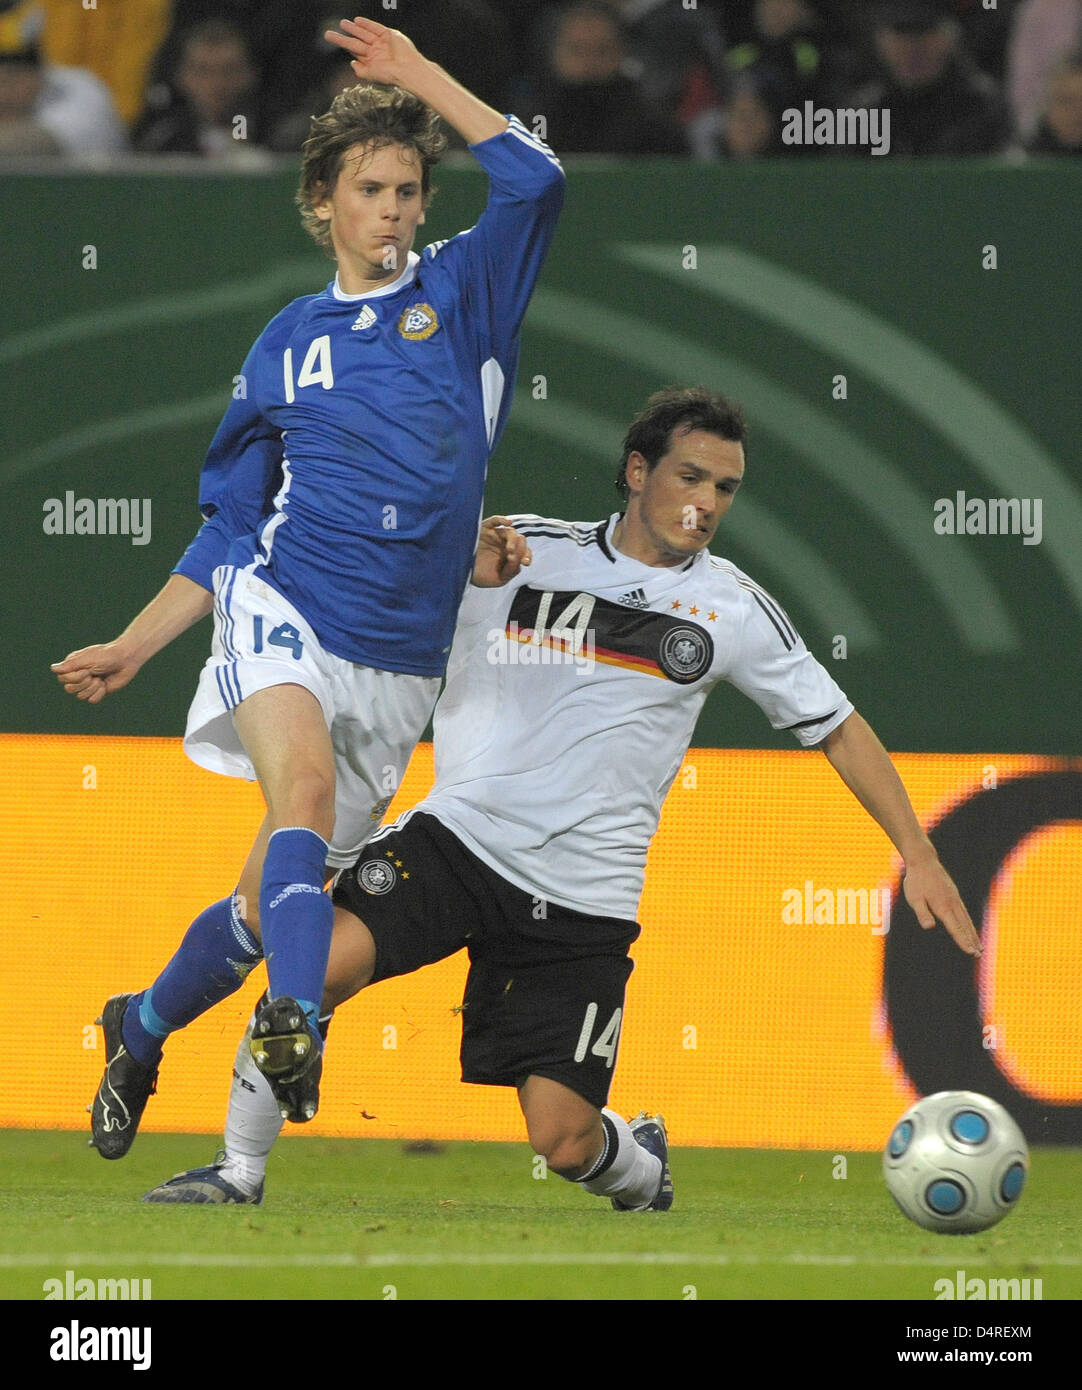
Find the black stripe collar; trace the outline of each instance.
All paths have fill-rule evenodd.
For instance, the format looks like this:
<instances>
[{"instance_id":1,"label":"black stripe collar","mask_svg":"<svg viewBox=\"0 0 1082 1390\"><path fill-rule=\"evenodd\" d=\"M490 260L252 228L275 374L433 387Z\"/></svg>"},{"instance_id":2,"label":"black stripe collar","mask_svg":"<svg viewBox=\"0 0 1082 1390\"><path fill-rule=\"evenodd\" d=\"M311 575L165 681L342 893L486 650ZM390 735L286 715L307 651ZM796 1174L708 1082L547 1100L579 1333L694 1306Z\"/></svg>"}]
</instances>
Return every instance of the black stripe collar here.
<instances>
[{"instance_id":1,"label":"black stripe collar","mask_svg":"<svg viewBox=\"0 0 1082 1390\"><path fill-rule=\"evenodd\" d=\"M612 563L617 563L618 556L614 554L607 541L607 533L610 527L614 529L616 524L625 516L625 512L621 512L599 523L594 533L594 538L602 552ZM708 551L700 551L692 555L685 565L680 568L680 572L685 573L696 563L703 554L708 554ZM621 555L618 557L630 560L634 557Z\"/></svg>"},{"instance_id":2,"label":"black stripe collar","mask_svg":"<svg viewBox=\"0 0 1082 1390\"><path fill-rule=\"evenodd\" d=\"M606 533L612 521L612 518L600 522L595 531L594 536L597 543L602 552L612 563L616 563L616 557L612 552L608 544L606 537Z\"/></svg>"}]
</instances>

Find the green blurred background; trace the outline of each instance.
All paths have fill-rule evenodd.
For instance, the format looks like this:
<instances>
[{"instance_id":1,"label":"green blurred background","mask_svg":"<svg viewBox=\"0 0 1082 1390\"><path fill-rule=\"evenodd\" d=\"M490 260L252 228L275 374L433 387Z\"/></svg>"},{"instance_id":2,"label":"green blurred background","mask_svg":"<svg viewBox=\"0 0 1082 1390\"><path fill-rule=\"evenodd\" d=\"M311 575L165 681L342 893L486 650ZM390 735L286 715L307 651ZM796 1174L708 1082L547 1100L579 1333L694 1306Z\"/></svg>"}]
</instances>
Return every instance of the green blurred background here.
<instances>
[{"instance_id":1,"label":"green blurred background","mask_svg":"<svg viewBox=\"0 0 1082 1390\"><path fill-rule=\"evenodd\" d=\"M568 204L527 320L514 408L491 468L486 508L592 520L618 508L612 477L626 423L650 392L670 382L705 382L744 401L752 428L747 481L713 545L770 590L891 749L1077 753L1082 602L1082 393L1080 389L1082 169L1061 163L831 161L723 166L654 161L569 163ZM249 344L285 301L326 285L334 270L299 230L291 171L227 177L202 173L10 174L3 180L0 258L6 284L0 356L4 648L17 678L4 681L0 727L7 731L179 735L210 636L208 621L156 658L124 694L93 710L61 694L47 667L75 647L111 638L156 591L199 525L196 498L201 461ZM43 504L70 489L78 496L152 498L153 539L45 535ZM956 495L1041 499L1044 537L936 535L933 504ZM694 742L719 746L791 747L741 695L727 689L707 702ZM425 235L442 238L474 223L485 201L485 176L467 162L441 169ZM82 268L85 246L97 247L97 270ZM836 376L846 377L846 399L835 399Z\"/></svg>"}]
</instances>

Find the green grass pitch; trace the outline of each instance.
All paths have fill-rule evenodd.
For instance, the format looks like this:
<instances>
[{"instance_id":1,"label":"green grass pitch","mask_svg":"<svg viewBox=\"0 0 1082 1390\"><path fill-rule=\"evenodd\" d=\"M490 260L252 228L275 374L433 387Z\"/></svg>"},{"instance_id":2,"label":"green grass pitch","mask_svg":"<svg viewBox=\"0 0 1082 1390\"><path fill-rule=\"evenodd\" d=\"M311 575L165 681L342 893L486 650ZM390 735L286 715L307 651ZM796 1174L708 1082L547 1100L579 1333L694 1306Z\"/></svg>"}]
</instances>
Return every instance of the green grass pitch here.
<instances>
[{"instance_id":1,"label":"green grass pitch","mask_svg":"<svg viewBox=\"0 0 1082 1390\"><path fill-rule=\"evenodd\" d=\"M1040 1279L1043 1300L1082 1299L1082 1253L1077 1150L1036 1150L1021 1206L997 1227L977 1236L941 1237L918 1230L897 1213L881 1181L878 1155L673 1148L674 1206L670 1213L619 1213L552 1175L542 1179L526 1144L403 1145L399 1142L291 1138L279 1144L271 1160L263 1207L177 1207L140 1204L142 1192L181 1169L211 1161L214 1144L207 1136L141 1135L126 1160L104 1163L76 1132L4 1131L0 1133L0 1295L9 1300L41 1300L50 1277L150 1279L153 1300L213 1299L488 1300L936 1300L935 1280L957 1277Z\"/></svg>"}]
</instances>

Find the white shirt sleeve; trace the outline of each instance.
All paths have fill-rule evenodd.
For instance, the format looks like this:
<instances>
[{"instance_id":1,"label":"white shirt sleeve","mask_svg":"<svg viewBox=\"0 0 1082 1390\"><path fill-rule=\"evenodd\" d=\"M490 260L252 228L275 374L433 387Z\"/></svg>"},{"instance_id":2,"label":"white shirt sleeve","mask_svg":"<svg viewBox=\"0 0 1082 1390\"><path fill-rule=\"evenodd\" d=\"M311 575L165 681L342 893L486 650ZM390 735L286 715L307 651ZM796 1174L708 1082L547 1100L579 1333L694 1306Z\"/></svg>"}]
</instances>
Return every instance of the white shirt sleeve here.
<instances>
[{"instance_id":1,"label":"white shirt sleeve","mask_svg":"<svg viewBox=\"0 0 1082 1390\"><path fill-rule=\"evenodd\" d=\"M825 668L813 656L779 604L768 593L750 581L742 582L744 612L742 625L733 647L725 678L760 707L775 730L790 730L803 746L815 746L853 712L853 706Z\"/></svg>"}]
</instances>

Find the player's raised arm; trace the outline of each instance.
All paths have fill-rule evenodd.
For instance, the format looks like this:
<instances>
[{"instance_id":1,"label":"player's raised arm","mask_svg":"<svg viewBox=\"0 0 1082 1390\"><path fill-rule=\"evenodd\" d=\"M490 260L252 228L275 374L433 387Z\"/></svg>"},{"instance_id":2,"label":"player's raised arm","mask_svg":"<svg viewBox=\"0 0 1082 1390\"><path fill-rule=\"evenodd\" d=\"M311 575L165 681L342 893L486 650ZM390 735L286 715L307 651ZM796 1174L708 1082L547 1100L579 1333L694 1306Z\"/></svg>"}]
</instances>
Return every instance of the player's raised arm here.
<instances>
[{"instance_id":1,"label":"player's raised arm","mask_svg":"<svg viewBox=\"0 0 1082 1390\"><path fill-rule=\"evenodd\" d=\"M207 589L182 575L174 574L154 598L115 640L77 650L50 668L66 691L89 703L98 704L109 694L126 686L150 658L211 611L214 597Z\"/></svg>"},{"instance_id":2,"label":"player's raised arm","mask_svg":"<svg viewBox=\"0 0 1082 1390\"><path fill-rule=\"evenodd\" d=\"M892 761L872 729L855 711L824 739L819 745L841 778L891 839L905 863L903 890L922 928L934 928L937 918L964 952L978 957L981 953L980 939L954 883L940 861L932 843L923 830Z\"/></svg>"},{"instance_id":3,"label":"player's raised arm","mask_svg":"<svg viewBox=\"0 0 1082 1390\"><path fill-rule=\"evenodd\" d=\"M327 36L357 56L352 66L359 77L379 82L393 82L425 102L462 135L489 178L489 198L484 212L473 228L427 248L423 256L457 288L505 378L513 374L517 337L540 270L552 241L564 198L564 175L558 159L535 131L530 130L516 117L507 118L480 101L436 65L424 58L406 36L372 21L343 21L344 33ZM504 421L511 397L507 392L493 430L493 443Z\"/></svg>"},{"instance_id":4,"label":"player's raised arm","mask_svg":"<svg viewBox=\"0 0 1082 1390\"><path fill-rule=\"evenodd\" d=\"M434 110L471 145L505 132L509 121L472 94L436 64L425 58L406 35L372 20L358 18L339 21L342 32L327 30L324 37L352 55L352 67L359 80L398 86L418 97Z\"/></svg>"}]
</instances>

